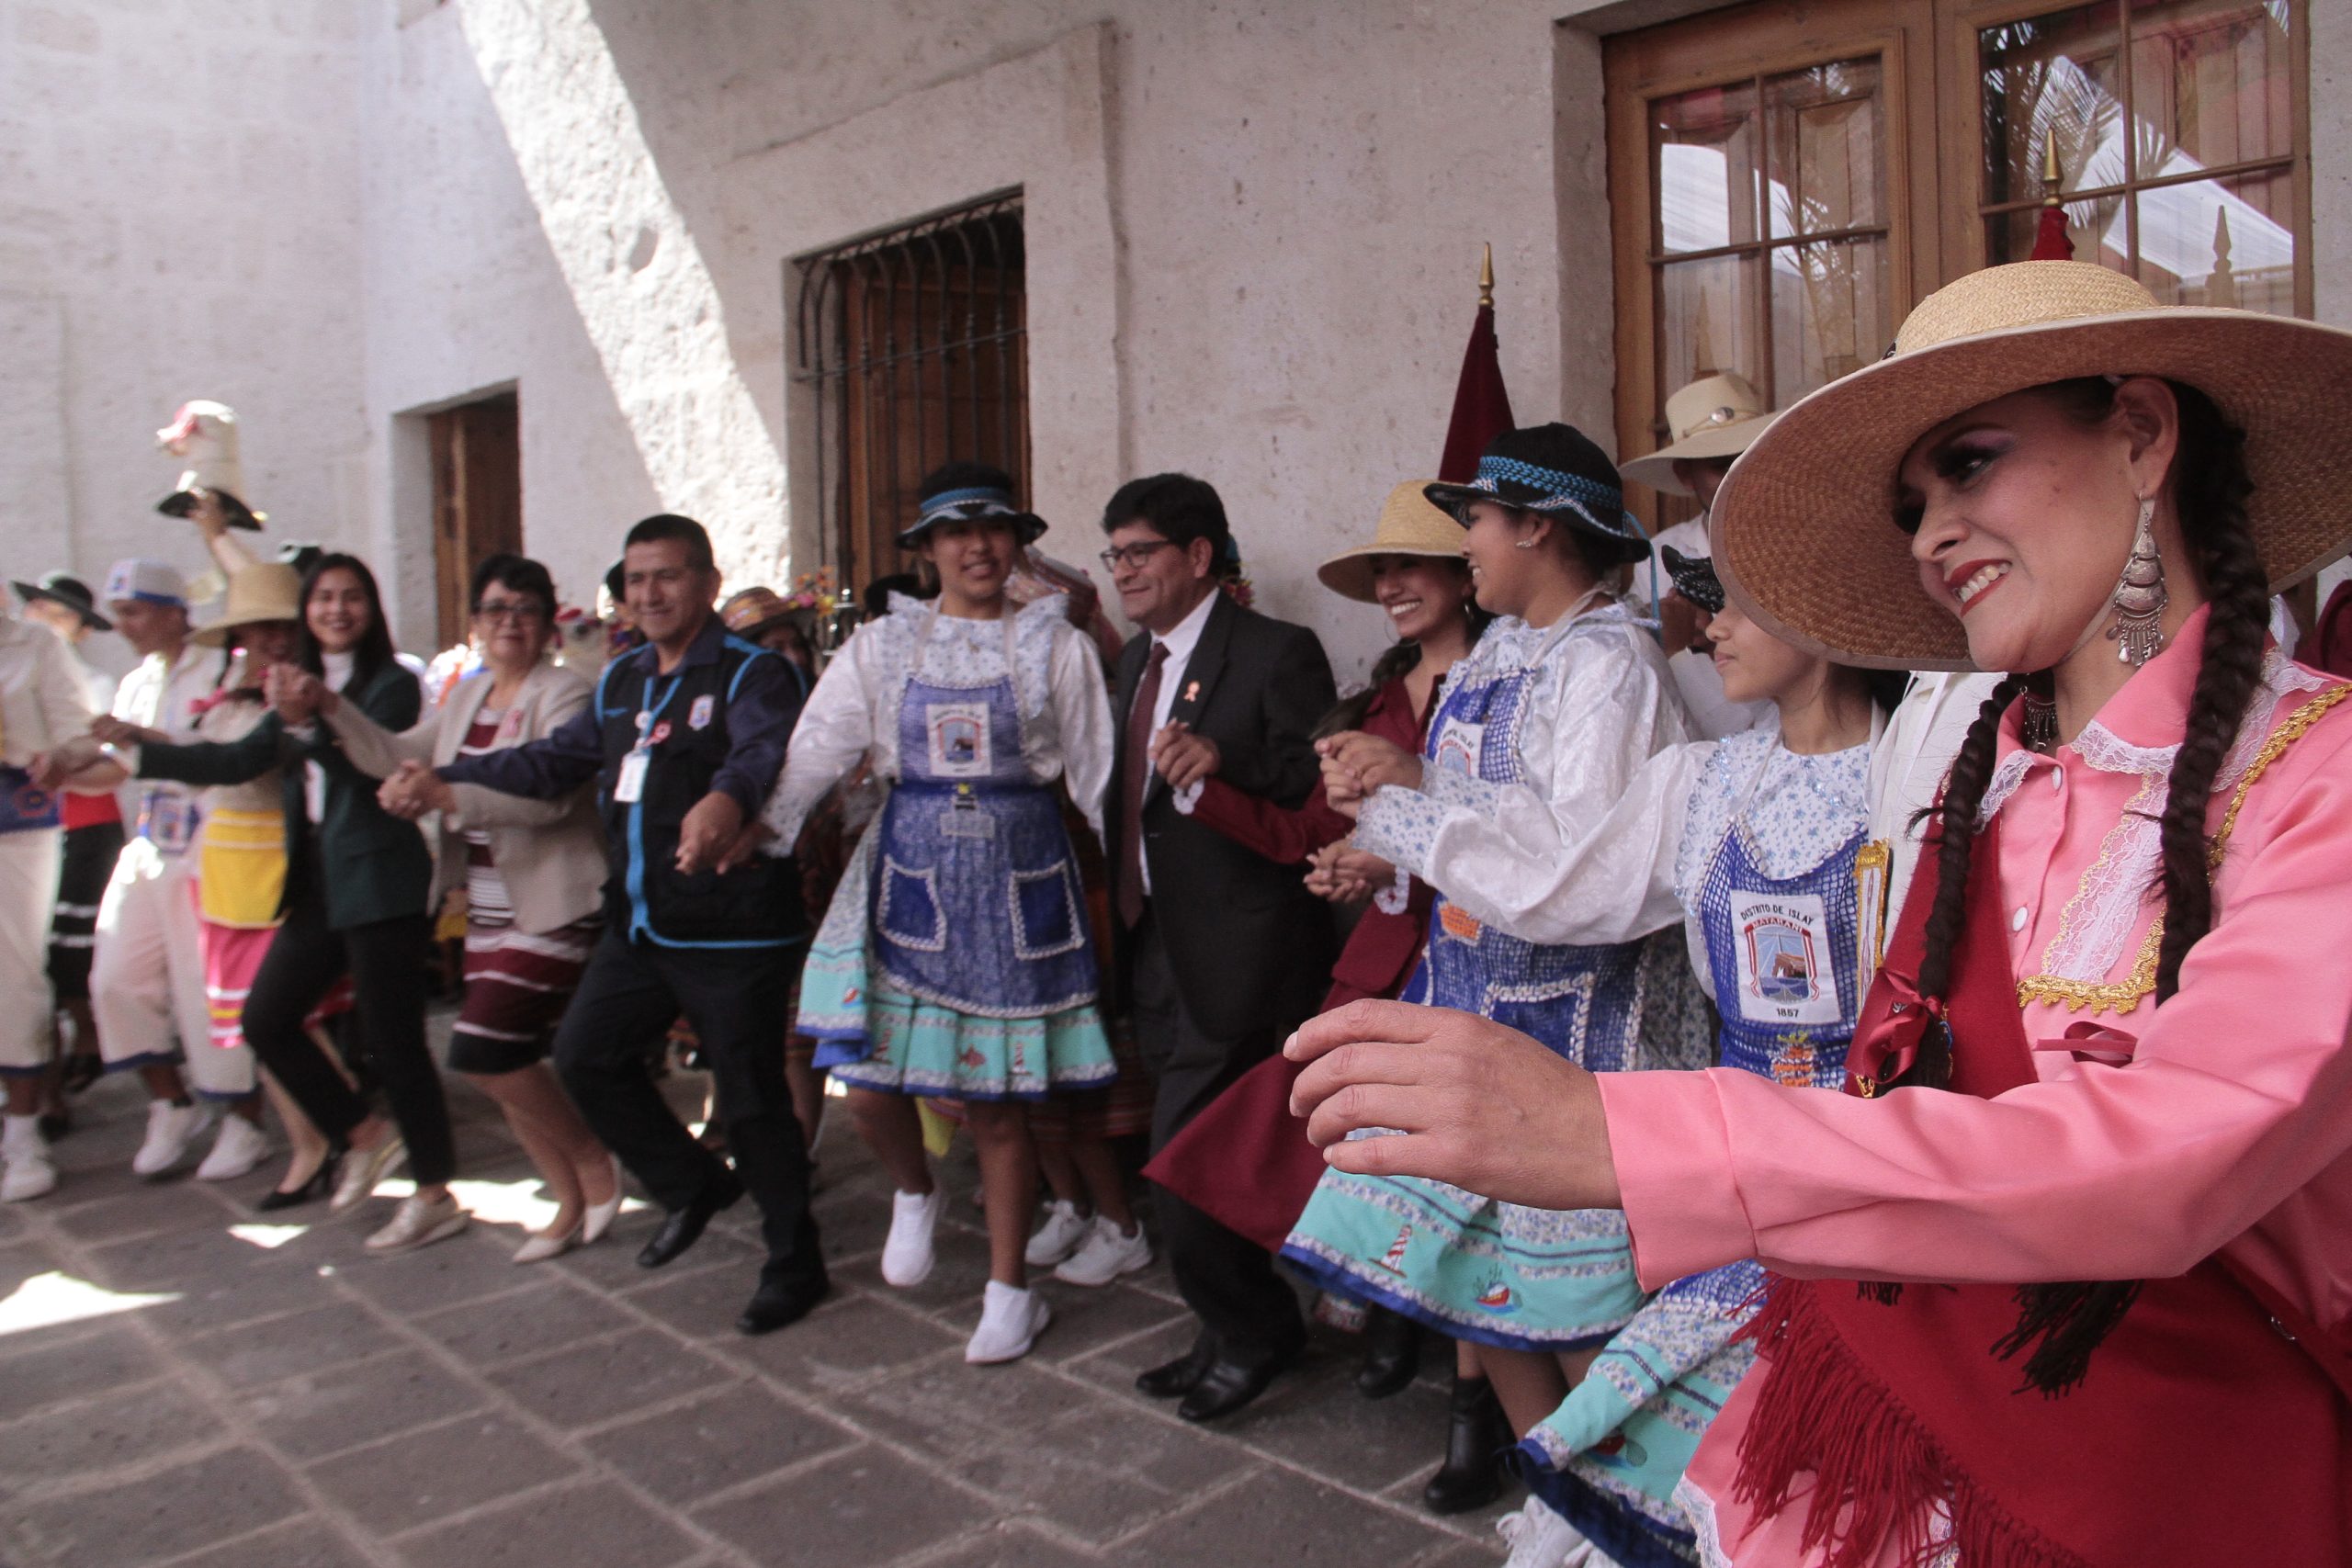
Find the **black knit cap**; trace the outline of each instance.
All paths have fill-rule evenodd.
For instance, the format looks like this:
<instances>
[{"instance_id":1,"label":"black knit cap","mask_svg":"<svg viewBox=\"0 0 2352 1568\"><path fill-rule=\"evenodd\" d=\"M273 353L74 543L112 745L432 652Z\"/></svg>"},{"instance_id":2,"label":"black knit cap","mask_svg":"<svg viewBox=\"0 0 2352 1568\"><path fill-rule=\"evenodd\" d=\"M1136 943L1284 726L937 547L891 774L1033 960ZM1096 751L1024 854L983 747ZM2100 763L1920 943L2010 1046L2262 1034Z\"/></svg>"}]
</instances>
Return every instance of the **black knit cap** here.
<instances>
[{"instance_id":1,"label":"black knit cap","mask_svg":"<svg viewBox=\"0 0 2352 1568\"><path fill-rule=\"evenodd\" d=\"M1466 525L1468 505L1483 500L1544 513L1577 530L1589 544L1592 558L1602 565L1642 560L1649 551L1646 536L1624 508L1619 472L1606 453L1575 427L1557 422L1498 434L1482 454L1475 478L1466 483L1433 483L1425 488L1428 500Z\"/></svg>"}]
</instances>

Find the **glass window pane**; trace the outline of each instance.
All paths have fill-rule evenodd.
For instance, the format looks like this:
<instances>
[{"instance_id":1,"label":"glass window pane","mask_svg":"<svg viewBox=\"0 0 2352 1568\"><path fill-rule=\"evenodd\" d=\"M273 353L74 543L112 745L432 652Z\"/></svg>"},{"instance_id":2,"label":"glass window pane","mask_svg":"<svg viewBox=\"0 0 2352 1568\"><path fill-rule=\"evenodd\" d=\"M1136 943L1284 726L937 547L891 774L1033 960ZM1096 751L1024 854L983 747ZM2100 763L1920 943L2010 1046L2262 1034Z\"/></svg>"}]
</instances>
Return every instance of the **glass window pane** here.
<instances>
[{"instance_id":1,"label":"glass window pane","mask_svg":"<svg viewBox=\"0 0 2352 1568\"><path fill-rule=\"evenodd\" d=\"M2284 315L2295 312L2293 180L2285 171L2228 181L2199 181L2137 192L2140 231L2140 280L2165 304L2234 307Z\"/></svg>"},{"instance_id":2,"label":"glass window pane","mask_svg":"<svg viewBox=\"0 0 2352 1568\"><path fill-rule=\"evenodd\" d=\"M1755 212L1757 165L1755 94L1751 84L1702 89L1652 103L1653 175L1658 210L1653 214L1662 253L1672 254L1713 249L1754 241L1758 236Z\"/></svg>"},{"instance_id":3,"label":"glass window pane","mask_svg":"<svg viewBox=\"0 0 2352 1568\"><path fill-rule=\"evenodd\" d=\"M1820 64L1767 79L1764 89L1770 231L1777 237L1843 231L1884 222L1883 164L1884 110L1879 59L1873 56Z\"/></svg>"},{"instance_id":4,"label":"glass window pane","mask_svg":"<svg viewBox=\"0 0 2352 1568\"><path fill-rule=\"evenodd\" d=\"M2138 179L2149 179L2292 153L2290 39L2287 29L2288 7L2250 0L2138 0L2132 14L2132 63L2135 117L2142 122Z\"/></svg>"},{"instance_id":5,"label":"glass window pane","mask_svg":"<svg viewBox=\"0 0 2352 1568\"><path fill-rule=\"evenodd\" d=\"M1799 397L1883 355L1893 336L1886 241L1877 237L1776 248L1770 253L1773 353L1772 398L1783 409Z\"/></svg>"},{"instance_id":6,"label":"glass window pane","mask_svg":"<svg viewBox=\"0 0 2352 1568\"><path fill-rule=\"evenodd\" d=\"M2096 262L2122 271L2130 265L2124 196L2118 194L2064 204L2075 260ZM2028 208L1986 218L1986 265L2030 259L2039 231L2041 208Z\"/></svg>"},{"instance_id":7,"label":"glass window pane","mask_svg":"<svg viewBox=\"0 0 2352 1568\"><path fill-rule=\"evenodd\" d=\"M2106 0L1979 30L1984 124L1984 203L1988 206L2041 197L2044 147L2054 141L2060 157L2063 191L2120 186L2126 178L2126 152L2118 69L2118 10L2114 0Z\"/></svg>"},{"instance_id":8,"label":"glass window pane","mask_svg":"<svg viewBox=\"0 0 2352 1568\"><path fill-rule=\"evenodd\" d=\"M1760 342L1754 316L1754 270L1759 261L1753 256L1726 255L1659 266L1657 314L1659 357L1657 379L1659 406L1652 417L1662 421L1663 399L1694 379L1724 371L1738 372L1761 389L1768 384L1759 366Z\"/></svg>"}]
</instances>

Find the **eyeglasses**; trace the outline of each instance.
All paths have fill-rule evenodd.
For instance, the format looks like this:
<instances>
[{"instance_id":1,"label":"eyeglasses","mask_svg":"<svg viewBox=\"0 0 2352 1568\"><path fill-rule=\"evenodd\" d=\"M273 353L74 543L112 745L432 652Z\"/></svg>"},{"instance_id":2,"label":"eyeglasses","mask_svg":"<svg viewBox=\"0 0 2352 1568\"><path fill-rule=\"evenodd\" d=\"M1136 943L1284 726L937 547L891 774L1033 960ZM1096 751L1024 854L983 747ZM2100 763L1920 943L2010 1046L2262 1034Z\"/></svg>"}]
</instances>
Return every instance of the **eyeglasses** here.
<instances>
[{"instance_id":1,"label":"eyeglasses","mask_svg":"<svg viewBox=\"0 0 2352 1568\"><path fill-rule=\"evenodd\" d=\"M472 613L482 620L492 623L529 624L544 618L546 613L543 607L532 601L478 604Z\"/></svg>"},{"instance_id":2,"label":"eyeglasses","mask_svg":"<svg viewBox=\"0 0 2352 1568\"><path fill-rule=\"evenodd\" d=\"M1170 540L1149 540L1105 549L1100 553L1099 558L1106 570L1114 572L1125 567L1141 569L1156 551L1177 547Z\"/></svg>"}]
</instances>

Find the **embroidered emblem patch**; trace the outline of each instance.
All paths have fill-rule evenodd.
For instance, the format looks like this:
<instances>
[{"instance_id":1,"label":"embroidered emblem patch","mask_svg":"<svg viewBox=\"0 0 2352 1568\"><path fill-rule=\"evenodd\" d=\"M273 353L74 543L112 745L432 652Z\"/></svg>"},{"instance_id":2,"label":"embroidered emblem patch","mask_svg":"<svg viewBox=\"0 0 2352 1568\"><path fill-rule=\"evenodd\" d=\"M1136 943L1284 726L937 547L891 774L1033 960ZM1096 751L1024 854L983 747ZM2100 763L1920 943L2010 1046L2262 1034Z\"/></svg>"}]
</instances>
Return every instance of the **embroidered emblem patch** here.
<instances>
[{"instance_id":1,"label":"embroidered emblem patch","mask_svg":"<svg viewBox=\"0 0 2352 1568\"><path fill-rule=\"evenodd\" d=\"M1442 726L1431 759L1436 764L1473 777L1476 776L1487 725L1449 718Z\"/></svg>"},{"instance_id":2,"label":"embroidered emblem patch","mask_svg":"<svg viewBox=\"0 0 2352 1568\"><path fill-rule=\"evenodd\" d=\"M1752 1021L1788 1024L1827 1024L1838 1021L1838 1000L1834 976L1826 968L1829 957L1828 923L1823 899L1814 895L1733 894L1729 904L1736 938L1740 1014Z\"/></svg>"},{"instance_id":3,"label":"embroidered emblem patch","mask_svg":"<svg viewBox=\"0 0 2352 1568\"><path fill-rule=\"evenodd\" d=\"M933 776L942 778L982 778L992 773L989 725L989 709L986 702L927 703L925 714L929 770Z\"/></svg>"},{"instance_id":4,"label":"embroidered emblem patch","mask_svg":"<svg viewBox=\"0 0 2352 1568\"><path fill-rule=\"evenodd\" d=\"M690 709L688 722L691 728L698 730L707 728L712 720L715 711L715 696L708 693L696 697Z\"/></svg>"}]
</instances>

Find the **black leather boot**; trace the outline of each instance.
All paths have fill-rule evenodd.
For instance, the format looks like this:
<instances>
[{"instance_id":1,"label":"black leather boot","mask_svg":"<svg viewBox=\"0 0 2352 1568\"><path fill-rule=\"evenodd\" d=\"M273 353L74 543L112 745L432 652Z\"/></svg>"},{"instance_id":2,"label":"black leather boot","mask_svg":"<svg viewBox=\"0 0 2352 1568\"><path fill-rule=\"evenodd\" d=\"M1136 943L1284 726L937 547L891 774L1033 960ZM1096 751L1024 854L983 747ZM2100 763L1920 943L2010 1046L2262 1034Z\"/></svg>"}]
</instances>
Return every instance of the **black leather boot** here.
<instances>
[{"instance_id":1,"label":"black leather boot","mask_svg":"<svg viewBox=\"0 0 2352 1568\"><path fill-rule=\"evenodd\" d=\"M1367 1399L1383 1399L1402 1391L1412 1382L1419 1369L1421 1337L1418 1324L1402 1314L1375 1305L1371 1307L1364 1333L1365 1352L1354 1381L1358 1393Z\"/></svg>"},{"instance_id":2,"label":"black leather boot","mask_svg":"<svg viewBox=\"0 0 2352 1568\"><path fill-rule=\"evenodd\" d=\"M1423 1487L1423 1504L1432 1514L1450 1515L1481 1507L1501 1495L1505 1472L1505 1455L1513 1444L1513 1435L1491 1384L1484 1379L1465 1380L1457 1375L1451 1395L1451 1415L1445 1462Z\"/></svg>"}]
</instances>

